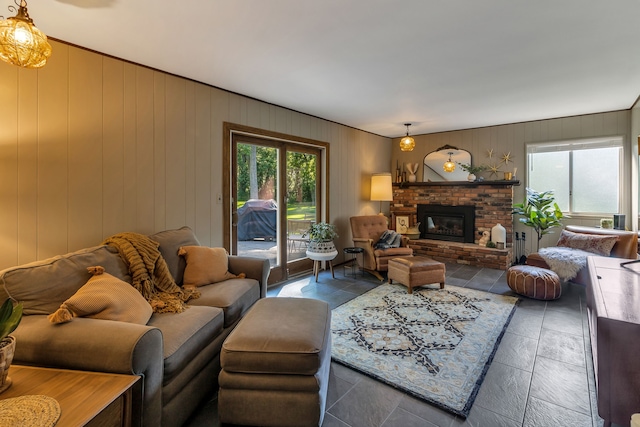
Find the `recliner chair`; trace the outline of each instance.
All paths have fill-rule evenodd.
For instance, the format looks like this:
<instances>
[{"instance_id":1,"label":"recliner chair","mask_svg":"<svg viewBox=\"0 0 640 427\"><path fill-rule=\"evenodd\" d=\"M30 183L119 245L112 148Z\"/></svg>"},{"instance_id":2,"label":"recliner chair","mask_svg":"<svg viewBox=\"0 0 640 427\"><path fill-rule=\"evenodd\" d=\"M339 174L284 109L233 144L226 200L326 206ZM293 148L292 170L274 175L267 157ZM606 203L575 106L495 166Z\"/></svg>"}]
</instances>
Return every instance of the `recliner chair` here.
<instances>
[{"instance_id":1,"label":"recliner chair","mask_svg":"<svg viewBox=\"0 0 640 427\"><path fill-rule=\"evenodd\" d=\"M352 235L354 246L364 248L363 260L364 264L362 267L380 280L385 280L380 273L388 270L388 260L395 258L409 257L413 255L413 250L408 247L409 237L402 236L401 246L397 248L379 249L374 248L374 246L381 236L388 228L387 218L382 215L368 215L364 216L355 216L350 218Z\"/></svg>"}]
</instances>

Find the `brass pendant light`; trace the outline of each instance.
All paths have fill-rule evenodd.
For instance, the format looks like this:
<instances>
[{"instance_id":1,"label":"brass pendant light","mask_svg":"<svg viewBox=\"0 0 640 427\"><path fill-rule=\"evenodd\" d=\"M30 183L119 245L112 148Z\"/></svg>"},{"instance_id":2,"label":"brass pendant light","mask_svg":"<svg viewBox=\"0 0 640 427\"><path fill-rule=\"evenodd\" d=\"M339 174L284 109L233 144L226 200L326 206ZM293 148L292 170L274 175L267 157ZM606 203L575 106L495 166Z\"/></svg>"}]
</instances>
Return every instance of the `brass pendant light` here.
<instances>
[{"instance_id":1,"label":"brass pendant light","mask_svg":"<svg viewBox=\"0 0 640 427\"><path fill-rule=\"evenodd\" d=\"M400 145L401 151L411 151L413 150L415 146L415 142L414 138L410 137L409 134L409 126L411 126L411 123L404 123L407 128L407 132L405 138L404 136L400 142Z\"/></svg>"},{"instance_id":2,"label":"brass pendant light","mask_svg":"<svg viewBox=\"0 0 640 427\"><path fill-rule=\"evenodd\" d=\"M45 34L34 25L33 20L29 17L28 13L26 0L20 0L20 4L16 3L18 7L16 16L0 20L0 59L11 64L26 68L39 68L45 65L51 54L52 50ZM17 10L12 4L8 9L13 12Z\"/></svg>"},{"instance_id":3,"label":"brass pendant light","mask_svg":"<svg viewBox=\"0 0 640 427\"><path fill-rule=\"evenodd\" d=\"M453 153L454 152L448 152L449 156L449 159L443 164L443 168L445 172L452 172L455 170L456 166L454 162L453 163L451 157Z\"/></svg>"}]
</instances>

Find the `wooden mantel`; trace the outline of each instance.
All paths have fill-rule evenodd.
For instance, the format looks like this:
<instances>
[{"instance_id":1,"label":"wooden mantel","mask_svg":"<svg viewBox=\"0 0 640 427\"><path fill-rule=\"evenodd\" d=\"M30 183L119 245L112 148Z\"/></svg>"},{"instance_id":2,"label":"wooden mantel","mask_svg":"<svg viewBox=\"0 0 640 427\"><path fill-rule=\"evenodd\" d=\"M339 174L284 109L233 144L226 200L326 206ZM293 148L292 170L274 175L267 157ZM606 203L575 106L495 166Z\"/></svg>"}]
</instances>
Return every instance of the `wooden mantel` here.
<instances>
[{"instance_id":1,"label":"wooden mantel","mask_svg":"<svg viewBox=\"0 0 640 427\"><path fill-rule=\"evenodd\" d=\"M466 181L445 181L431 182L433 181L425 182L409 182L393 183L392 185L399 188L429 186L450 186L473 187L489 185L494 186L519 186L521 181L515 180L496 180L494 181L484 180L482 181L476 181L472 182Z\"/></svg>"}]
</instances>

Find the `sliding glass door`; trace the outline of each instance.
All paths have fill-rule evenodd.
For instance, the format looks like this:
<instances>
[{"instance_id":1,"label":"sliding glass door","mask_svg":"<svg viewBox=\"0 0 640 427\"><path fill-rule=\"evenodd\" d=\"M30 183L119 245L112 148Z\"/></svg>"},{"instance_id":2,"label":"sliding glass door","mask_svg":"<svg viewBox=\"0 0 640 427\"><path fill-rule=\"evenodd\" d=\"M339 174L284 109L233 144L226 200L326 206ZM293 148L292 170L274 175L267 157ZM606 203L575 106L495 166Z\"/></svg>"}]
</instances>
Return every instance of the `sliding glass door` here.
<instances>
[{"instance_id":1,"label":"sliding glass door","mask_svg":"<svg viewBox=\"0 0 640 427\"><path fill-rule=\"evenodd\" d=\"M233 134L231 141L231 218L231 253L269 259L271 267L270 283L286 280L289 276L311 269L312 263L306 256L308 238L305 233L309 226L318 220L320 213L318 209L321 149L308 145L241 134Z\"/></svg>"}]
</instances>

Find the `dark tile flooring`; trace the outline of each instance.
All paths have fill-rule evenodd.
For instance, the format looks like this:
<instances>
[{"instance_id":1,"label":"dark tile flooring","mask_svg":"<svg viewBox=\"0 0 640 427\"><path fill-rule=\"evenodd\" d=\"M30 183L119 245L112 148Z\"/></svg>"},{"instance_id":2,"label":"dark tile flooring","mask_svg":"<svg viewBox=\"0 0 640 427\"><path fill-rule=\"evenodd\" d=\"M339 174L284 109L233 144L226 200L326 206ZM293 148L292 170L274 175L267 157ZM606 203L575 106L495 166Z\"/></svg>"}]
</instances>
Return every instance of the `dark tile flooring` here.
<instances>
[{"instance_id":1,"label":"dark tile flooring","mask_svg":"<svg viewBox=\"0 0 640 427\"><path fill-rule=\"evenodd\" d=\"M461 419L339 364L332 363L326 412L323 426L328 427L393 427L431 426L508 427L522 426L529 427L573 426L588 427L603 426L602 420L598 417L595 400L595 386L589 339L584 287L571 283L563 284L562 296L559 300L547 302L523 298L519 305L501 342L467 419ZM309 297L326 301L334 308L380 284L374 277L367 274L356 279L343 276L343 268L337 267L334 280L329 272L321 272L318 284L311 276L294 279L269 290L268 297ZM505 271L451 264L447 264L446 284L504 294L514 295L507 286ZM212 398L186 425L194 427L219 425L216 398Z\"/></svg>"}]
</instances>

